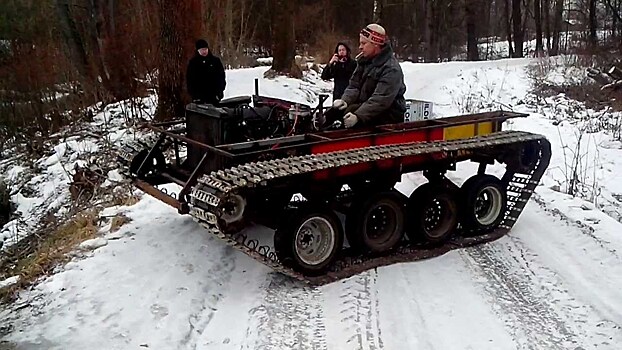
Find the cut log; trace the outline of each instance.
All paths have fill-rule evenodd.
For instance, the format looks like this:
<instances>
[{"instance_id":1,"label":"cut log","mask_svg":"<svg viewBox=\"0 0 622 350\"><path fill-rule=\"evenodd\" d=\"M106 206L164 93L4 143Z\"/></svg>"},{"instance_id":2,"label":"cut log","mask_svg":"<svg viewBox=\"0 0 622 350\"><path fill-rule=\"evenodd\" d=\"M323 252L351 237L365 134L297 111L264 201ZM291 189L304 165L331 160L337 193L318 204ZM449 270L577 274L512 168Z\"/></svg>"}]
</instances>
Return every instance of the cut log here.
<instances>
[{"instance_id":1,"label":"cut log","mask_svg":"<svg viewBox=\"0 0 622 350\"><path fill-rule=\"evenodd\" d=\"M622 80L622 70L619 68L615 66L612 66L610 70L606 73L610 76L615 80Z\"/></svg>"},{"instance_id":2,"label":"cut log","mask_svg":"<svg viewBox=\"0 0 622 350\"><path fill-rule=\"evenodd\" d=\"M614 81L609 76L599 71L595 71L598 73L591 72L589 69L588 72L588 76L593 79L598 83L602 85L610 84Z\"/></svg>"},{"instance_id":3,"label":"cut log","mask_svg":"<svg viewBox=\"0 0 622 350\"><path fill-rule=\"evenodd\" d=\"M587 69L588 74L596 74L600 73L600 71L596 69L589 67Z\"/></svg>"},{"instance_id":4,"label":"cut log","mask_svg":"<svg viewBox=\"0 0 622 350\"><path fill-rule=\"evenodd\" d=\"M601 90L609 89L616 90L622 87L622 80L616 80L618 81L609 84L603 85L601 88Z\"/></svg>"}]
</instances>

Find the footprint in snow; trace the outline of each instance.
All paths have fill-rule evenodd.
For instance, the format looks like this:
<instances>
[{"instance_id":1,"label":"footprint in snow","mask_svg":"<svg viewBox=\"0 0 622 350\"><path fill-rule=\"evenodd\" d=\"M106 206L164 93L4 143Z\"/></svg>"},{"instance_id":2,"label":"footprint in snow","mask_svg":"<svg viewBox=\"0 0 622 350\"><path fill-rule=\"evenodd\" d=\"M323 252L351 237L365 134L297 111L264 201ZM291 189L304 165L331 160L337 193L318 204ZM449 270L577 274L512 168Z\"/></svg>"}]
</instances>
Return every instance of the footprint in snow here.
<instances>
[{"instance_id":1,"label":"footprint in snow","mask_svg":"<svg viewBox=\"0 0 622 350\"><path fill-rule=\"evenodd\" d=\"M163 318L167 316L169 313L169 311L167 307L157 304L152 304L150 308L151 312L154 316L154 318L158 320Z\"/></svg>"}]
</instances>

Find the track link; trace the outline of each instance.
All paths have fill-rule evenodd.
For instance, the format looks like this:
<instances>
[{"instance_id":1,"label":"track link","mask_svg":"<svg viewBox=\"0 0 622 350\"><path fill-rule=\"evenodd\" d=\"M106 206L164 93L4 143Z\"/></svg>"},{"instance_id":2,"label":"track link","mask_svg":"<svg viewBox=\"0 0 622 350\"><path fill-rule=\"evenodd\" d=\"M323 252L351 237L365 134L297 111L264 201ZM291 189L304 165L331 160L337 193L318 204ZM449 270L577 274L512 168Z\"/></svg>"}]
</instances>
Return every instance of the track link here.
<instances>
[{"instance_id":1,"label":"track link","mask_svg":"<svg viewBox=\"0 0 622 350\"><path fill-rule=\"evenodd\" d=\"M352 276L369 269L400 262L407 262L439 256L453 249L475 245L495 240L507 233L517 220L547 167L550 159L550 144L542 135L516 131L505 131L487 135L451 141L419 142L394 145L376 146L350 150L300 156L245 164L203 175L191 192L190 213L193 219L219 238L236 249L279 272L314 285L321 285ZM487 234L473 236L456 234L451 240L440 246L430 246L404 241L390 253L382 256L366 256L355 254L347 248L342 251L330 270L324 275L317 277L306 276L282 265L269 246L261 246L257 240L250 239L242 233L230 233L230 229L222 218L224 203L233 196L240 196L261 187L269 187L273 182L286 177L293 177L317 171L348 165L398 157L418 155L433 155L443 157L465 150L477 151L518 144L527 143L537 144L537 161L533 163L531 168L521 173L508 173L507 189L508 206L503 220L497 229Z\"/></svg>"},{"instance_id":2,"label":"track link","mask_svg":"<svg viewBox=\"0 0 622 350\"><path fill-rule=\"evenodd\" d=\"M126 141L121 145L116 148L117 159L123 166L120 170L125 177L131 177L130 168L132 161L136 155L140 152L144 150L148 150L154 146L158 140L158 135L148 135L143 138L135 139Z\"/></svg>"}]
</instances>

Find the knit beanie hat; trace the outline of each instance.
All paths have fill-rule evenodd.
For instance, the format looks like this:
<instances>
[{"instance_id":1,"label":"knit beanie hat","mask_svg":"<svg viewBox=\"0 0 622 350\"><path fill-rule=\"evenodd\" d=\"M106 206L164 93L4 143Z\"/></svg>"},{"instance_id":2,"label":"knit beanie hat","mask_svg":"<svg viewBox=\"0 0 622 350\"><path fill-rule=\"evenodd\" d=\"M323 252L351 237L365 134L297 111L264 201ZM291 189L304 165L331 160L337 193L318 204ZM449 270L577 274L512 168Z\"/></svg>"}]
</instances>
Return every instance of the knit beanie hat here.
<instances>
[{"instance_id":1,"label":"knit beanie hat","mask_svg":"<svg viewBox=\"0 0 622 350\"><path fill-rule=\"evenodd\" d=\"M195 45L197 50L198 50L202 48L209 48L207 41L203 39L200 39L196 41Z\"/></svg>"},{"instance_id":2,"label":"knit beanie hat","mask_svg":"<svg viewBox=\"0 0 622 350\"><path fill-rule=\"evenodd\" d=\"M360 33L361 38L367 41L377 45L384 45L387 40L386 32L384 28L378 24L372 23L363 28Z\"/></svg>"}]
</instances>

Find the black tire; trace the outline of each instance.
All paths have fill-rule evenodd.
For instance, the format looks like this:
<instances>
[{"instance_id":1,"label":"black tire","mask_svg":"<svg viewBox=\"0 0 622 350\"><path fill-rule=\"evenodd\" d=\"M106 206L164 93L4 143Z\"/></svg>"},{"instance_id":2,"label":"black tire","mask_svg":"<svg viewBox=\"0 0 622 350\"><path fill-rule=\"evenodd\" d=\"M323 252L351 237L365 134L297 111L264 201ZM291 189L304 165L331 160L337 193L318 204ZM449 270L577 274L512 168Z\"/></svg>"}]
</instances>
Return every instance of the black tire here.
<instances>
[{"instance_id":1,"label":"black tire","mask_svg":"<svg viewBox=\"0 0 622 350\"><path fill-rule=\"evenodd\" d=\"M323 274L332 264L343 245L343 231L341 223L337 215L332 210L309 207L297 209L284 214L285 219L275 232L274 237L275 253L282 264L308 276L315 276ZM318 236L309 236L314 233L309 231L318 229L326 232L318 233L325 242L320 242L320 246L310 247L308 239L318 238Z\"/></svg>"},{"instance_id":2,"label":"black tire","mask_svg":"<svg viewBox=\"0 0 622 350\"><path fill-rule=\"evenodd\" d=\"M152 159L146 163L144 167L141 170L140 174L137 173L142 163L145 159L149 153L149 149L142 149L132 160L130 166L130 174L140 177L149 175L153 175L154 171L162 170L165 166L166 161L163 153L159 150L155 150L152 154Z\"/></svg>"},{"instance_id":3,"label":"black tire","mask_svg":"<svg viewBox=\"0 0 622 350\"><path fill-rule=\"evenodd\" d=\"M388 251L401 241L404 233L405 225L405 215L404 211L405 203L403 195L395 190L376 193L364 199L359 200L355 199L346 216L345 230L346 236L351 247L357 251L375 253L382 253Z\"/></svg>"},{"instance_id":4,"label":"black tire","mask_svg":"<svg viewBox=\"0 0 622 350\"><path fill-rule=\"evenodd\" d=\"M461 187L462 199L461 208L462 213L461 224L466 231L470 231L474 233L485 233L490 231L497 227L503 219L507 208L507 196L506 189L502 182L497 178L491 175L481 174L469 178Z\"/></svg>"},{"instance_id":5,"label":"black tire","mask_svg":"<svg viewBox=\"0 0 622 350\"><path fill-rule=\"evenodd\" d=\"M437 244L447 241L458 225L459 217L459 208L456 197L456 191L442 184L427 183L418 187L411 195L408 200L407 209L410 215L408 222L407 233L410 240L418 242L433 243Z\"/></svg>"}]
</instances>

